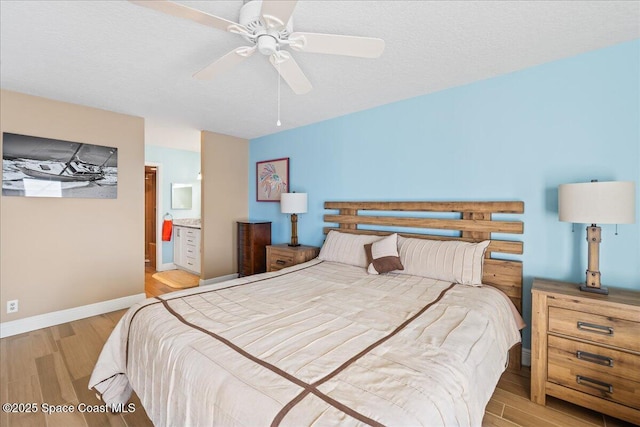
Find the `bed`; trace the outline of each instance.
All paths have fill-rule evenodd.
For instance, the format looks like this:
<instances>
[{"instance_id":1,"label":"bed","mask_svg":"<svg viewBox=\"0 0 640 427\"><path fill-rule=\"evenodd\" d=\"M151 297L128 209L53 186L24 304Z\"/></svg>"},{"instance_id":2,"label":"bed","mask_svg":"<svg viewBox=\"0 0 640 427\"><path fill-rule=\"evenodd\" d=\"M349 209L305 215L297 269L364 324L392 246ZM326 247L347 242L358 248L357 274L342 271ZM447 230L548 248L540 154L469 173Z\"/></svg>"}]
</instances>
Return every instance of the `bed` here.
<instances>
[{"instance_id":1,"label":"bed","mask_svg":"<svg viewBox=\"0 0 640 427\"><path fill-rule=\"evenodd\" d=\"M522 265L518 261L498 259L493 253L522 254L522 242L491 239L491 233L523 233L521 221L494 220L491 216L523 213L523 202L325 202L325 208L334 212L325 214L327 239L317 259L284 270L240 278L219 284L176 292L137 303L125 314L106 343L88 385L110 406L125 403L134 389L155 426L242 425L246 426L367 425L480 425L487 404L504 369L519 369L520 351ZM404 268L377 274L370 269L387 259L381 242L393 242ZM431 268L438 270L435 279L422 261L426 252L439 255ZM464 269L452 268L441 260L451 258ZM451 280L450 271L462 275ZM372 245L365 252L362 243Z\"/></svg>"}]
</instances>

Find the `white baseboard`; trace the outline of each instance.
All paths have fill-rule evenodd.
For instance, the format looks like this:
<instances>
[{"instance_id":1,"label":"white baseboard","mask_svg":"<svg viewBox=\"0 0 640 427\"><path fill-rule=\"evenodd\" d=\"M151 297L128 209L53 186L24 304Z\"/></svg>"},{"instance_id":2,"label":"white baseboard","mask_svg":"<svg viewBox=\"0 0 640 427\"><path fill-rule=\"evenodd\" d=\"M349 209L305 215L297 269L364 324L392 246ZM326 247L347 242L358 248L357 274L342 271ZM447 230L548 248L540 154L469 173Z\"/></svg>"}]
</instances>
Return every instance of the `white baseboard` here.
<instances>
[{"instance_id":1,"label":"white baseboard","mask_svg":"<svg viewBox=\"0 0 640 427\"><path fill-rule=\"evenodd\" d=\"M201 286L210 285L230 280L235 279L239 276L236 272L232 274L226 275L204 280L200 279L199 285Z\"/></svg>"},{"instance_id":2,"label":"white baseboard","mask_svg":"<svg viewBox=\"0 0 640 427\"><path fill-rule=\"evenodd\" d=\"M522 355L521 364L524 366L531 366L531 350L526 348L522 348Z\"/></svg>"},{"instance_id":3,"label":"white baseboard","mask_svg":"<svg viewBox=\"0 0 640 427\"><path fill-rule=\"evenodd\" d=\"M161 264L156 267L156 271L160 272L161 271L165 271L178 269L174 263L163 263L165 264Z\"/></svg>"},{"instance_id":4,"label":"white baseboard","mask_svg":"<svg viewBox=\"0 0 640 427\"><path fill-rule=\"evenodd\" d=\"M135 303L142 301L147 297L143 293L133 295L106 301L68 309L25 318L7 322L0 323L0 338L11 336L76 320L131 307Z\"/></svg>"}]
</instances>

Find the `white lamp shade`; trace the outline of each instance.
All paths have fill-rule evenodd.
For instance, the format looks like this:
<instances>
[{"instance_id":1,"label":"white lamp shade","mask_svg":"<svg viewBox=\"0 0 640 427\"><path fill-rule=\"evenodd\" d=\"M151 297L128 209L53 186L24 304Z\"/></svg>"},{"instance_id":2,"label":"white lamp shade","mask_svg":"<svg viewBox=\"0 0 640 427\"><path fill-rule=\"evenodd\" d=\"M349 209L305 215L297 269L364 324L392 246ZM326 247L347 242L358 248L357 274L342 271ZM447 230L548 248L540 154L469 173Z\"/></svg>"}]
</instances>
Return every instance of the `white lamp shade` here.
<instances>
[{"instance_id":1,"label":"white lamp shade","mask_svg":"<svg viewBox=\"0 0 640 427\"><path fill-rule=\"evenodd\" d=\"M281 213L293 214L306 213L307 211L307 193L282 193L280 201L281 205Z\"/></svg>"},{"instance_id":2,"label":"white lamp shade","mask_svg":"<svg viewBox=\"0 0 640 427\"><path fill-rule=\"evenodd\" d=\"M563 184L558 187L559 211L559 220L567 222L593 224L622 224L635 222L635 187L634 182L620 182L598 182Z\"/></svg>"}]
</instances>

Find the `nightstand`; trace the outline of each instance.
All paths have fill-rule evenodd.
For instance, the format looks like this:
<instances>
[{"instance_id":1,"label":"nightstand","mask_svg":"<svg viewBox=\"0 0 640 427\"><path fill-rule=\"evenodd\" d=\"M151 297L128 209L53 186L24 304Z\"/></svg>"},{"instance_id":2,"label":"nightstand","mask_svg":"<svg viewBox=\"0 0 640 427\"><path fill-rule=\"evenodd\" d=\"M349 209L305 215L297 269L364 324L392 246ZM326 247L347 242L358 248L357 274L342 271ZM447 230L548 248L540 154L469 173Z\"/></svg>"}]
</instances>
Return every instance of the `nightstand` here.
<instances>
[{"instance_id":1,"label":"nightstand","mask_svg":"<svg viewBox=\"0 0 640 427\"><path fill-rule=\"evenodd\" d=\"M289 246L288 244L279 244L277 245L270 245L266 247L266 256L267 270L268 272L275 271L311 260L317 257L320 249L317 247L301 245L296 247Z\"/></svg>"},{"instance_id":2,"label":"nightstand","mask_svg":"<svg viewBox=\"0 0 640 427\"><path fill-rule=\"evenodd\" d=\"M531 400L544 406L547 394L640 425L640 292L631 290L609 288L609 295L603 295L581 292L576 284L535 278L532 289Z\"/></svg>"}]
</instances>

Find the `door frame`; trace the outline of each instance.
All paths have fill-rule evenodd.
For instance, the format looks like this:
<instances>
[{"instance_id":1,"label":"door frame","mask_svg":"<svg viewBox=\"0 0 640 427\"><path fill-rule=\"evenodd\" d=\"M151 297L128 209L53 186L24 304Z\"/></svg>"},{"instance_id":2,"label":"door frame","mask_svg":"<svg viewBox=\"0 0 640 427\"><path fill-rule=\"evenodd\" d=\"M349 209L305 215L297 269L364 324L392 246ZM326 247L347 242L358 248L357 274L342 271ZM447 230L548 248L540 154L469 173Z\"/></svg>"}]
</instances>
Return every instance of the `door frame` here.
<instances>
[{"instance_id":1,"label":"door frame","mask_svg":"<svg viewBox=\"0 0 640 427\"><path fill-rule=\"evenodd\" d=\"M162 184L162 164L155 162L145 162L145 166L154 167L156 168L156 255L156 271L163 271L169 268L163 268L162 257L162 232L161 234L163 218L162 190L161 192Z\"/></svg>"}]
</instances>

